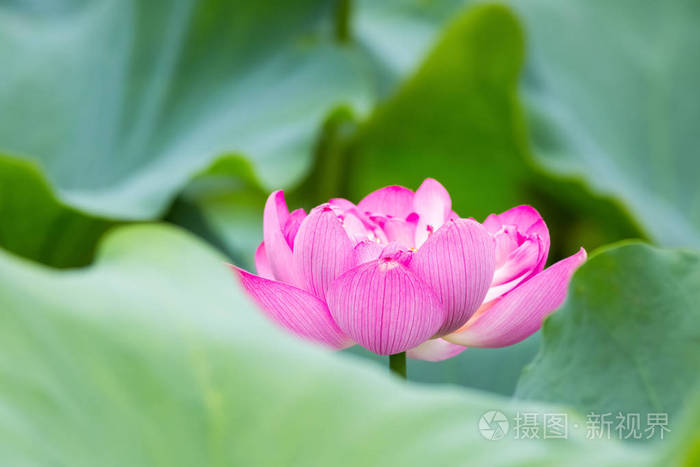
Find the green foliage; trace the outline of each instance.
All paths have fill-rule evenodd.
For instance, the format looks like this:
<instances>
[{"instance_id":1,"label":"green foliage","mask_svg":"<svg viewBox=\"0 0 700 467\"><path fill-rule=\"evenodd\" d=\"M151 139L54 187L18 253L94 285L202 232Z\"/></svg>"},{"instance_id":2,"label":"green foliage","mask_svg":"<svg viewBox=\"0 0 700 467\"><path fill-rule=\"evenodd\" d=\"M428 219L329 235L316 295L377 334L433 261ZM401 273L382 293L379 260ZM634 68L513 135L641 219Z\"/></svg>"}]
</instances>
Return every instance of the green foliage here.
<instances>
[{"instance_id":1,"label":"green foliage","mask_svg":"<svg viewBox=\"0 0 700 467\"><path fill-rule=\"evenodd\" d=\"M575 431L568 440L484 440L476 429L480 415L496 407L512 417L517 410L555 410L542 405L514 404L505 399L474 392L406 385L384 371L378 371L353 358L335 354L298 341L269 324L246 299L219 255L186 234L165 226L138 226L119 229L104 241L92 268L61 273L26 263L0 252L0 371L3 383L0 387L0 464L18 467L41 465L95 466L290 465L471 465L647 465L648 453L610 441L591 441Z\"/></svg>"},{"instance_id":2,"label":"green foliage","mask_svg":"<svg viewBox=\"0 0 700 467\"><path fill-rule=\"evenodd\" d=\"M88 212L124 219L150 219L164 212L169 202L195 173L210 165L220 155L234 152L247 154L267 186L285 186L297 180L308 169L309 157L319 126L329 109L344 103L364 109L370 92L362 58L352 46L336 46L329 29L332 13L328 1L310 0L280 4L276 2L180 1L99 0L91 3L73 0L54 7L41 3L11 4L0 7L0 62L4 71L0 97L0 149L10 155L30 157L38 161L63 200Z\"/></svg>"},{"instance_id":3,"label":"green foliage","mask_svg":"<svg viewBox=\"0 0 700 467\"><path fill-rule=\"evenodd\" d=\"M520 397L567 404L583 412L607 413L666 413L677 420L685 403L695 395L700 379L700 254L692 251L663 250L633 243L604 250L594 255L577 271L571 284L567 301L561 309L547 319L543 328L543 346L540 354L524 373L519 383L516 395Z\"/></svg>"},{"instance_id":4,"label":"green foliage","mask_svg":"<svg viewBox=\"0 0 700 467\"><path fill-rule=\"evenodd\" d=\"M0 245L12 253L56 267L63 267L84 265L91 262L97 240L114 222L109 220L85 214L67 206L57 199L40 170L32 162L0 155Z\"/></svg>"},{"instance_id":5,"label":"green foliage","mask_svg":"<svg viewBox=\"0 0 700 467\"><path fill-rule=\"evenodd\" d=\"M700 148L696 143L697 125L700 115L696 85L700 80L700 61L695 58L700 47L700 4L693 0L673 0L665 2L625 0L594 0L586 1L529 0L512 3L529 34L529 64L523 85L524 98L528 106L533 152L548 169L561 173L576 174L597 190L613 195L624 202L656 242L663 245L700 247Z\"/></svg>"}]
</instances>

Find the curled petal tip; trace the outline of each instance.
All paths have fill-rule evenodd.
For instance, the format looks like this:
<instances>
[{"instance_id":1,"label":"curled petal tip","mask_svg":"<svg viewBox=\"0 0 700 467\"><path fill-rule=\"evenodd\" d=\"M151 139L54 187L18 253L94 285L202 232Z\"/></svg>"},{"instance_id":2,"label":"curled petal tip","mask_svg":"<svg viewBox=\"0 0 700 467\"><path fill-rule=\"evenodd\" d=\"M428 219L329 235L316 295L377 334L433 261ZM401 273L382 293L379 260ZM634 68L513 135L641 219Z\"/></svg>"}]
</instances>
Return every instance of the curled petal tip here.
<instances>
[{"instance_id":1,"label":"curled petal tip","mask_svg":"<svg viewBox=\"0 0 700 467\"><path fill-rule=\"evenodd\" d=\"M577 253L581 259L581 260L583 263L586 259L587 261L587 252L582 246Z\"/></svg>"}]
</instances>

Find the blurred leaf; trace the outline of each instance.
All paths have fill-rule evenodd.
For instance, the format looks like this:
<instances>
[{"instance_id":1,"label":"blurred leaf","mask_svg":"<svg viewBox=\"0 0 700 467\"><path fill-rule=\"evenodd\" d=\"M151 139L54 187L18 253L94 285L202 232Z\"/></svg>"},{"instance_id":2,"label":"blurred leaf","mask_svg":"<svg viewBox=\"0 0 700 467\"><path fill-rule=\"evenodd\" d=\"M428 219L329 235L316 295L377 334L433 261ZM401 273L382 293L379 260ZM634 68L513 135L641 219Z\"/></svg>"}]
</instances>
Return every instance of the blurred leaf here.
<instances>
[{"instance_id":1,"label":"blurred leaf","mask_svg":"<svg viewBox=\"0 0 700 467\"><path fill-rule=\"evenodd\" d=\"M586 440L580 431L571 432L568 440L502 440L497 444L483 439L476 427L480 416L489 409L499 408L512 418L516 410L562 411L558 408L510 403L504 399L473 392L413 386L359 362L298 341L273 327L249 305L223 261L208 248L181 232L162 226L126 227L109 236L102 246L97 263L89 269L61 273L24 263L0 252L0 444L0 464L17 467L58 465L85 466L299 465L482 465L487 466L536 465L648 465L650 452L612 441Z\"/></svg>"},{"instance_id":2,"label":"blurred leaf","mask_svg":"<svg viewBox=\"0 0 700 467\"><path fill-rule=\"evenodd\" d=\"M206 170L196 175L185 188L167 215L166 220L180 225L203 238L226 254L233 263L250 270L254 270L253 256L262 238L262 215L267 195L250 163L244 157L237 155L229 155L221 158Z\"/></svg>"},{"instance_id":3,"label":"blurred leaf","mask_svg":"<svg viewBox=\"0 0 700 467\"><path fill-rule=\"evenodd\" d=\"M356 9L353 19L353 27L356 40L371 56L379 77L380 89L384 94L390 93L403 76L413 73L416 68L429 52L441 30L453 16L467 5L475 2L467 0L385 0L381 2L370 0L356 0Z\"/></svg>"},{"instance_id":4,"label":"blurred leaf","mask_svg":"<svg viewBox=\"0 0 700 467\"><path fill-rule=\"evenodd\" d=\"M349 108L341 108L329 116L323 127L319 143L315 151L313 168L305 177L295 189L286 194L289 203L306 208L308 210L315 206L326 202L332 198L336 198L345 191L349 167L348 166L347 150L356 133L358 125L357 117Z\"/></svg>"},{"instance_id":5,"label":"blurred leaf","mask_svg":"<svg viewBox=\"0 0 700 467\"><path fill-rule=\"evenodd\" d=\"M85 265L91 261L98 238L116 222L82 213L65 205L57 199L39 169L32 162L0 155L0 246L11 252L56 267L65 267Z\"/></svg>"},{"instance_id":6,"label":"blurred leaf","mask_svg":"<svg viewBox=\"0 0 700 467\"><path fill-rule=\"evenodd\" d=\"M617 413L668 413L672 422L700 382L700 274L700 252L655 249L641 244L627 244L598 252L575 273L566 304L546 320L543 329L543 347L536 360L525 371L518 385L516 396L571 405L582 412Z\"/></svg>"},{"instance_id":7,"label":"blurred leaf","mask_svg":"<svg viewBox=\"0 0 700 467\"><path fill-rule=\"evenodd\" d=\"M9 2L0 7L0 67L4 72L0 87L0 151L39 161L62 201L88 212L114 218L141 219L157 217L191 176L209 165L220 155L234 152L247 155L266 186L287 186L305 174L317 131L328 110L342 104L364 110L370 93L364 58L352 47L333 44L331 2L311 0L287 3L213 0L200 1L68 0L56 4L51 2Z\"/></svg>"},{"instance_id":8,"label":"blurred leaf","mask_svg":"<svg viewBox=\"0 0 700 467\"><path fill-rule=\"evenodd\" d=\"M512 3L524 21L529 39L529 64L523 88L529 109L534 152L545 166L559 173L580 175L596 190L620 197L658 243L668 245L700 246L700 148L696 140L700 109L697 85L700 80L700 4L694 0L673 0L665 2L625 0L614 1L596 0L563 2L555 0L529 0Z\"/></svg>"},{"instance_id":9,"label":"blurred leaf","mask_svg":"<svg viewBox=\"0 0 700 467\"><path fill-rule=\"evenodd\" d=\"M206 170L199 174L187 185L166 217L167 220L182 226L220 248L235 264L254 271L253 255L262 239L262 216L267 193L253 167L241 156L231 155L222 158ZM322 128L318 142L314 150L314 159L310 172L293 188L284 192L289 206L302 207L308 210L338 195L344 183L346 172L346 146L356 127L355 117L349 108L340 108L330 114Z\"/></svg>"},{"instance_id":10,"label":"blurred leaf","mask_svg":"<svg viewBox=\"0 0 700 467\"><path fill-rule=\"evenodd\" d=\"M352 148L348 196L354 200L383 185L402 184L414 189L428 176L436 178L446 186L460 215L482 220L491 212L500 212L520 204L532 204L542 213L552 231L553 247L551 258L556 259L570 254L583 244L589 249L614 240L643 236L624 211L610 200L590 194L580 181L553 178L534 164L528 150L526 130L517 97L519 75L523 58L523 37L517 21L507 9L497 6L480 6L466 10L447 28L425 60L389 100L378 108L362 128ZM425 10L445 11L444 1L399 9L402 24L418 16L413 9L432 17L441 18L439 13L427 14ZM388 27L389 33L381 38L379 47L387 53L404 47L406 31ZM419 42L422 48L429 41L425 38ZM408 64L396 68L404 71Z\"/></svg>"},{"instance_id":11,"label":"blurred leaf","mask_svg":"<svg viewBox=\"0 0 700 467\"><path fill-rule=\"evenodd\" d=\"M669 443L665 445L660 457L660 461L657 465L677 465L686 467L690 467L700 465L700 384L694 392L695 396L689 403L686 411L679 425L678 434L671 439Z\"/></svg>"}]
</instances>

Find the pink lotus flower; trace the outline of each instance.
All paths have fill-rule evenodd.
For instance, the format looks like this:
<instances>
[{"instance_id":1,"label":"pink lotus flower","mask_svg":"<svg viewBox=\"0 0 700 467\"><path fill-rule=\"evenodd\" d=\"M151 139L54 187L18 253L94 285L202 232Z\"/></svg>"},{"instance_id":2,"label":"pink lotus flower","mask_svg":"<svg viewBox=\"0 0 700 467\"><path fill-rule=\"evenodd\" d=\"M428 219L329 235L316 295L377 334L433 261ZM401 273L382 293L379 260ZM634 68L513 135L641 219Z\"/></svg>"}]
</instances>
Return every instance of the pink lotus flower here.
<instances>
[{"instance_id":1,"label":"pink lotus flower","mask_svg":"<svg viewBox=\"0 0 700 467\"><path fill-rule=\"evenodd\" d=\"M537 211L529 206L516 207L499 215L490 215L483 224L459 217L452 209L450 196L443 186L433 179L426 179L416 192L400 186L389 186L371 193L356 205L344 199L334 199L311 210L308 216L301 208L289 213L282 190L271 193L264 210L264 240L254 255L258 276L235 267L244 287L270 318L286 329L304 338L338 349L357 343L376 353L386 355L407 351L411 358L437 361L454 356L469 346L482 347L501 347L519 342L538 330L543 318L563 302L571 275L587 256L584 249L544 270L549 247L549 231Z\"/></svg>"}]
</instances>

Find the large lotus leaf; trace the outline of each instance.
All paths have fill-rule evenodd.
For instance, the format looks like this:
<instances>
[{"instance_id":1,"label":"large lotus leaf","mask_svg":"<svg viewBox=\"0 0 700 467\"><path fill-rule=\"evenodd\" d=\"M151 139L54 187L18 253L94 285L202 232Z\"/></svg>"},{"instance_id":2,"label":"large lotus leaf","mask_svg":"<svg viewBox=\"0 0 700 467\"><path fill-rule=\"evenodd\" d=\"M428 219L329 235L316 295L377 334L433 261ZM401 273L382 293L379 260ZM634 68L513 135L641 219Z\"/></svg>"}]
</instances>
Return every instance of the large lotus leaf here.
<instances>
[{"instance_id":1,"label":"large lotus leaf","mask_svg":"<svg viewBox=\"0 0 700 467\"><path fill-rule=\"evenodd\" d=\"M479 465L490 466L533 465L648 465L649 452L608 440L587 440L580 431L572 430L568 440L515 440L512 435L498 442L484 440L476 427L480 416L489 409L500 409L511 419L517 411L561 412L562 408L520 404L476 392L407 384L354 358L336 354L299 341L272 326L246 301L222 258L189 236L165 226L137 226L120 229L103 243L94 267L61 273L0 254L0 464L17 467L60 465L83 466L302 465ZM583 422L571 414L571 422Z\"/></svg>"},{"instance_id":2,"label":"large lotus leaf","mask_svg":"<svg viewBox=\"0 0 700 467\"><path fill-rule=\"evenodd\" d=\"M357 41L370 52L380 76L384 78L382 82L384 91L389 91L403 76L412 73L427 54L439 35L440 31L458 11L468 5L476 2L468 0L435 0L428 2L421 0L387 0L380 2L369 0L356 0L356 12L353 17L353 31Z\"/></svg>"},{"instance_id":3,"label":"large lotus leaf","mask_svg":"<svg viewBox=\"0 0 700 467\"><path fill-rule=\"evenodd\" d=\"M696 144L697 124L700 119L700 97L697 92L697 84L700 80L700 4L694 0L673 0L664 2L625 0L612 1L594 0L561 2L556 0L530 0L512 3L524 21L530 42L528 71L522 87L529 107L531 134L535 153L549 169L583 176L595 189L616 195L626 203L652 236L661 244L671 245L700 246L700 147Z\"/></svg>"},{"instance_id":4,"label":"large lotus leaf","mask_svg":"<svg viewBox=\"0 0 700 467\"><path fill-rule=\"evenodd\" d=\"M39 162L62 199L80 209L106 216L134 219L156 217L192 174L208 166L220 154L235 152L247 155L268 187L289 185L305 173L318 127L329 109L341 103L364 109L369 93L363 58L352 47L333 44L331 27L332 5L326 1L276 2L207 0L203 1L67 0L60 2L7 2L0 6L0 150L11 155L31 158Z\"/></svg>"},{"instance_id":5,"label":"large lotus leaf","mask_svg":"<svg viewBox=\"0 0 700 467\"><path fill-rule=\"evenodd\" d=\"M700 252L662 250L639 244L627 244L594 254L575 274L564 306L546 320L543 327L543 346L537 358L521 377L516 394L521 397L568 404L585 413L668 413L671 420L678 419L679 413L700 382Z\"/></svg>"}]
</instances>

